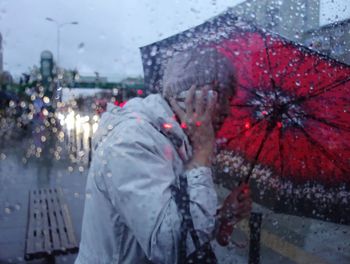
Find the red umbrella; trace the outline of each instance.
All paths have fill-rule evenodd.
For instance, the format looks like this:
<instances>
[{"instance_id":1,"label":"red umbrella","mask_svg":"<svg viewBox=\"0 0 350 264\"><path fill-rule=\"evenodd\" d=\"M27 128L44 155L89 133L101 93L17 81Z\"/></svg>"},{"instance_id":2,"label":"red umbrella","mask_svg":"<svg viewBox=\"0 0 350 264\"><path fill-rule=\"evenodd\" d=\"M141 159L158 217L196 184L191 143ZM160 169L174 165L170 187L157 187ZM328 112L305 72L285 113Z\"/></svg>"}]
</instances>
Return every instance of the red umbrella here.
<instances>
[{"instance_id":1,"label":"red umbrella","mask_svg":"<svg viewBox=\"0 0 350 264\"><path fill-rule=\"evenodd\" d=\"M317 181L328 184L350 183L350 114L350 67L338 63L285 40L275 35L256 30L254 31L240 32L231 38L220 43L220 50L228 56L236 65L239 86L237 95L232 102L232 115L227 121L220 134L228 139L228 147L243 155L253 163L263 164L273 169L274 173L283 178L291 179L295 182Z\"/></svg>"},{"instance_id":2,"label":"red umbrella","mask_svg":"<svg viewBox=\"0 0 350 264\"><path fill-rule=\"evenodd\" d=\"M347 200L350 196L350 67L285 39L278 35L237 19L232 12L228 11L201 25L164 40L141 48L146 84L151 91L160 91L163 67L174 52L196 47L208 46L215 47L232 61L236 68L238 85L236 97L232 100L232 114L225 122L217 137L226 139L226 148L230 151L222 152L218 157L222 173L247 180L251 178L262 194L264 191L273 192L283 204L274 197L273 209L289 213L301 214L343 223L350 223L350 208ZM265 202L264 198L258 195L256 199Z\"/></svg>"}]
</instances>

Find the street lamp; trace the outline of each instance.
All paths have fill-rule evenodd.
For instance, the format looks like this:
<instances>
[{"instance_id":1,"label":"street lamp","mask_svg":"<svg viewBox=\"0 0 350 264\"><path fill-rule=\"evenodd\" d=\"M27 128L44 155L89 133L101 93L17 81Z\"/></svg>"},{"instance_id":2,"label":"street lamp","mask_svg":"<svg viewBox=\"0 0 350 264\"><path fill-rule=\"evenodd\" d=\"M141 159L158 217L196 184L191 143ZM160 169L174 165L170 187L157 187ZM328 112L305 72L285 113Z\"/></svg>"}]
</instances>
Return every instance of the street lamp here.
<instances>
[{"instance_id":1,"label":"street lamp","mask_svg":"<svg viewBox=\"0 0 350 264\"><path fill-rule=\"evenodd\" d=\"M76 21L61 23L60 23L52 18L48 17L46 17L46 20L52 22L56 24L57 32L57 65L59 65L60 59L60 32L61 28L67 25L76 25L80 24Z\"/></svg>"},{"instance_id":2,"label":"street lamp","mask_svg":"<svg viewBox=\"0 0 350 264\"><path fill-rule=\"evenodd\" d=\"M55 23L57 31L57 59L56 63L57 73L59 75L60 59L60 32L61 28L67 25L76 25L80 24L76 21L60 23L54 19L50 17L46 17L46 19L47 21ZM57 85L57 93L60 94L61 86L60 88L59 81L59 76L56 77L58 82ZM60 95L57 96L60 98Z\"/></svg>"}]
</instances>

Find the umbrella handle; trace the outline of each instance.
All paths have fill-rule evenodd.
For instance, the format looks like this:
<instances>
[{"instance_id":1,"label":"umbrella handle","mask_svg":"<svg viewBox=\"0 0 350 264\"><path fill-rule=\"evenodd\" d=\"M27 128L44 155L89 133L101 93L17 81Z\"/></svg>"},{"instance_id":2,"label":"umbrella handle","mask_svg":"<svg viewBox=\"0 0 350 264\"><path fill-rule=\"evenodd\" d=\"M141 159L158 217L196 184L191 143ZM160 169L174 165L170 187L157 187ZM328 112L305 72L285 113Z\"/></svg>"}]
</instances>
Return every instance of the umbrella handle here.
<instances>
[{"instance_id":1,"label":"umbrella handle","mask_svg":"<svg viewBox=\"0 0 350 264\"><path fill-rule=\"evenodd\" d=\"M243 180L239 181L238 187L241 187L243 185L249 185L249 177L248 180L242 181ZM244 187L246 188L243 188L242 192L244 193L248 191L248 187ZM240 195L237 197L238 201L241 201L241 197Z\"/></svg>"},{"instance_id":2,"label":"umbrella handle","mask_svg":"<svg viewBox=\"0 0 350 264\"><path fill-rule=\"evenodd\" d=\"M220 222L219 230L216 236L216 239L218 243L222 246L226 246L229 244L231 235L232 235L233 229L233 224L229 224L229 223L222 220L221 224Z\"/></svg>"},{"instance_id":3,"label":"umbrella handle","mask_svg":"<svg viewBox=\"0 0 350 264\"><path fill-rule=\"evenodd\" d=\"M218 242L221 246L226 246L229 244L230 240L234 227L234 223L232 223L232 220L230 220L222 218L221 220L220 218L220 223L219 230L217 234L216 238ZM248 187L244 187L239 195L238 194L237 200L240 201L242 200L241 195L241 194L246 192L248 191Z\"/></svg>"}]
</instances>

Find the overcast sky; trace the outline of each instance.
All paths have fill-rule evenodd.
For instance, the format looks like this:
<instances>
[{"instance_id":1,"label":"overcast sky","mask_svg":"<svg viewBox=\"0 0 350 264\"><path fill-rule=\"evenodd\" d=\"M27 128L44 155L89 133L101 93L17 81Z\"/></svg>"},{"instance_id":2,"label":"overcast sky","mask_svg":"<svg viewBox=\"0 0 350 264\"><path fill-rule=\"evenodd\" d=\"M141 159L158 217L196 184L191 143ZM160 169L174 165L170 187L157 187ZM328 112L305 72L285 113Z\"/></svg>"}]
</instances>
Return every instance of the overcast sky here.
<instances>
[{"instance_id":1,"label":"overcast sky","mask_svg":"<svg viewBox=\"0 0 350 264\"><path fill-rule=\"evenodd\" d=\"M78 21L79 25L67 25L61 29L60 64L66 68L77 68L83 74L92 74L97 71L113 80L117 80L123 77L142 75L142 65L138 47L143 46L202 23L207 19L223 11L228 7L244 1L241 0L100 0L0 0L0 30L4 39L4 68L11 71L15 76L27 70L31 65L38 64L41 51L49 48L56 57L56 27L54 23L44 20L48 16L62 22ZM321 0L321 12L320 23L324 24L350 17L350 0Z\"/></svg>"}]
</instances>

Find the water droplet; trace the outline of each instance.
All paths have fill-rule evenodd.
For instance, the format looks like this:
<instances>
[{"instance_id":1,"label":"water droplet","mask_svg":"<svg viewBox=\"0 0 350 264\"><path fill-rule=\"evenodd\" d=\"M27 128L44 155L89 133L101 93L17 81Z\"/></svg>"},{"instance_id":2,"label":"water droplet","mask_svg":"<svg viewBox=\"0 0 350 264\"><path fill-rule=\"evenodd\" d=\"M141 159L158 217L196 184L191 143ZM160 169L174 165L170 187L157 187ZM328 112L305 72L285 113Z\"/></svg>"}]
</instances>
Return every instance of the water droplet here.
<instances>
[{"instance_id":1,"label":"water droplet","mask_svg":"<svg viewBox=\"0 0 350 264\"><path fill-rule=\"evenodd\" d=\"M86 194L86 199L90 199L92 196L90 191L87 191Z\"/></svg>"},{"instance_id":2,"label":"water droplet","mask_svg":"<svg viewBox=\"0 0 350 264\"><path fill-rule=\"evenodd\" d=\"M84 42L81 42L78 46L78 51L79 53L83 53L84 51L85 46Z\"/></svg>"},{"instance_id":3,"label":"water droplet","mask_svg":"<svg viewBox=\"0 0 350 264\"><path fill-rule=\"evenodd\" d=\"M150 54L152 57L156 55L157 53L157 46L153 46L151 51Z\"/></svg>"},{"instance_id":4,"label":"water droplet","mask_svg":"<svg viewBox=\"0 0 350 264\"><path fill-rule=\"evenodd\" d=\"M194 8L191 8L190 11L196 14L199 14L200 12L200 11Z\"/></svg>"}]
</instances>

